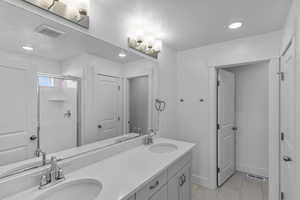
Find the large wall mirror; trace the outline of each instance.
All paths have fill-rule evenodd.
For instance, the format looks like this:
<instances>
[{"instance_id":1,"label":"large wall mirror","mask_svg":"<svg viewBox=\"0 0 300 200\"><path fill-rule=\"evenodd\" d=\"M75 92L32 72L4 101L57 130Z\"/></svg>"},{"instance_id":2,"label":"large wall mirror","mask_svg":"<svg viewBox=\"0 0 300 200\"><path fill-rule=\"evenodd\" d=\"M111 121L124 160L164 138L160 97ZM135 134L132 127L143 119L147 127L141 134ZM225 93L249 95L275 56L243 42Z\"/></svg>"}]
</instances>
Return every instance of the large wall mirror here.
<instances>
[{"instance_id":1,"label":"large wall mirror","mask_svg":"<svg viewBox=\"0 0 300 200\"><path fill-rule=\"evenodd\" d=\"M22 169L22 166L35 167L42 165L40 155L44 153L51 154L89 146L98 147L115 144L145 134L155 126L154 100L156 96L156 63L127 50L123 50L115 46L49 20L1 1L0 12L0 22L1 26L0 39L0 90L1 94L0 107L0 177L7 176L7 170Z\"/></svg>"}]
</instances>

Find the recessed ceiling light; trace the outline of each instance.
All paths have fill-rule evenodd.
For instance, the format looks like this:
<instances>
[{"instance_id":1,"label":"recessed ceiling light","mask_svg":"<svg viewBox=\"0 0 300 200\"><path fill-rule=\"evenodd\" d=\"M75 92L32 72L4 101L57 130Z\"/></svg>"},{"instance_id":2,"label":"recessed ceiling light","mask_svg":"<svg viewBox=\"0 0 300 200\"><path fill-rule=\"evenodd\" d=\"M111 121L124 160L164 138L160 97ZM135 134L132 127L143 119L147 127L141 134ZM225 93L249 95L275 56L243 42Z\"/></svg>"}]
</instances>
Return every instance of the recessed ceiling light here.
<instances>
[{"instance_id":1,"label":"recessed ceiling light","mask_svg":"<svg viewBox=\"0 0 300 200\"><path fill-rule=\"evenodd\" d=\"M29 46L23 46L22 48L27 51L33 51L34 50L33 47Z\"/></svg>"},{"instance_id":2,"label":"recessed ceiling light","mask_svg":"<svg viewBox=\"0 0 300 200\"><path fill-rule=\"evenodd\" d=\"M123 52L119 53L118 56L122 58L126 57L126 54Z\"/></svg>"},{"instance_id":3,"label":"recessed ceiling light","mask_svg":"<svg viewBox=\"0 0 300 200\"><path fill-rule=\"evenodd\" d=\"M241 22L235 22L231 23L228 27L230 29L237 29L242 27L243 23Z\"/></svg>"}]
</instances>

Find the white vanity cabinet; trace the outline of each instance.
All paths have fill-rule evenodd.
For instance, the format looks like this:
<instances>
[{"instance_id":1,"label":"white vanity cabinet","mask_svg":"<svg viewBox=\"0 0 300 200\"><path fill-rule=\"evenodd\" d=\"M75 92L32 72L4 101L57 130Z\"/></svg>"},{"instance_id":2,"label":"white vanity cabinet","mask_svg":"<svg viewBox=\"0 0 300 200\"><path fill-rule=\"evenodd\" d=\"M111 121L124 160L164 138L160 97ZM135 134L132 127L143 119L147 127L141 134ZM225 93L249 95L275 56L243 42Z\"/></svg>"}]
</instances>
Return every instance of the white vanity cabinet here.
<instances>
[{"instance_id":1,"label":"white vanity cabinet","mask_svg":"<svg viewBox=\"0 0 300 200\"><path fill-rule=\"evenodd\" d=\"M156 176L145 186L141 189L135 194L135 198L129 198L129 200L187 200L191 200L191 151L183 156L166 170Z\"/></svg>"},{"instance_id":2,"label":"white vanity cabinet","mask_svg":"<svg viewBox=\"0 0 300 200\"><path fill-rule=\"evenodd\" d=\"M191 198L191 166L192 165L188 164L175 175L168 183L168 200L190 200Z\"/></svg>"}]
</instances>

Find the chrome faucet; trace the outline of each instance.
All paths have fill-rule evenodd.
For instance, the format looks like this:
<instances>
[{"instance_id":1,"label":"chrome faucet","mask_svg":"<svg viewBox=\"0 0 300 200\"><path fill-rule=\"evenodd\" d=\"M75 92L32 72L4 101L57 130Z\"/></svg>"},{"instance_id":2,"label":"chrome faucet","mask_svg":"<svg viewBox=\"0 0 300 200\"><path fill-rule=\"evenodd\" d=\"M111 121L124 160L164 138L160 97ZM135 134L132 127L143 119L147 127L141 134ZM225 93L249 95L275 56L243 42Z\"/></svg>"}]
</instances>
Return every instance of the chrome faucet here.
<instances>
[{"instance_id":1,"label":"chrome faucet","mask_svg":"<svg viewBox=\"0 0 300 200\"><path fill-rule=\"evenodd\" d=\"M46 152L42 151L41 149L37 149L36 152L36 156L39 157L42 155L42 164L44 167L47 163L46 156Z\"/></svg>"},{"instance_id":2,"label":"chrome faucet","mask_svg":"<svg viewBox=\"0 0 300 200\"><path fill-rule=\"evenodd\" d=\"M149 129L148 133L145 137L144 139L144 143L145 145L149 145L154 143L154 139L153 138L156 134L156 133L153 129Z\"/></svg>"},{"instance_id":3,"label":"chrome faucet","mask_svg":"<svg viewBox=\"0 0 300 200\"><path fill-rule=\"evenodd\" d=\"M51 163L50 161L51 166L49 171L45 174L41 176L39 189L42 189L47 188L65 180L65 177L62 168L61 168L57 165L57 161L56 157L51 157Z\"/></svg>"}]
</instances>

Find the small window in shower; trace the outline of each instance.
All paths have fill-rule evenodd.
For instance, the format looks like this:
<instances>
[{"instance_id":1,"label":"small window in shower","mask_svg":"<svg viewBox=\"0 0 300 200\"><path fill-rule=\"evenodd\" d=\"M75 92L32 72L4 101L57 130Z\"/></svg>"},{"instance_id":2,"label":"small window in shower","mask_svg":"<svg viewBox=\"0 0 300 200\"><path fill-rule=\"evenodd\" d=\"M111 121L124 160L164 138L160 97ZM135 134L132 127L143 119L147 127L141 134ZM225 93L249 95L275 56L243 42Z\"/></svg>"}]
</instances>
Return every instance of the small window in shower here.
<instances>
[{"instance_id":1,"label":"small window in shower","mask_svg":"<svg viewBox=\"0 0 300 200\"><path fill-rule=\"evenodd\" d=\"M47 76L40 76L38 77L39 85L39 86L46 87L54 87L54 79Z\"/></svg>"}]
</instances>

